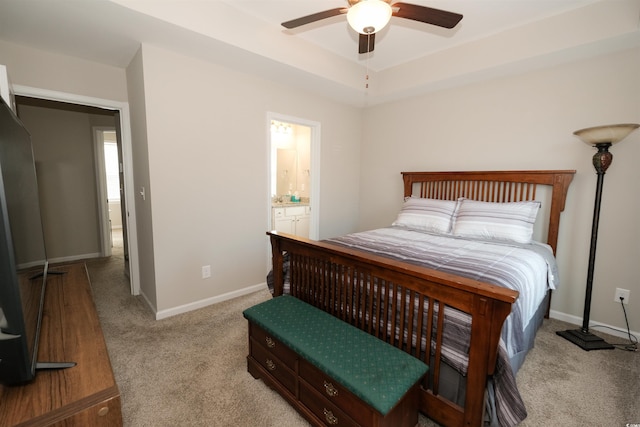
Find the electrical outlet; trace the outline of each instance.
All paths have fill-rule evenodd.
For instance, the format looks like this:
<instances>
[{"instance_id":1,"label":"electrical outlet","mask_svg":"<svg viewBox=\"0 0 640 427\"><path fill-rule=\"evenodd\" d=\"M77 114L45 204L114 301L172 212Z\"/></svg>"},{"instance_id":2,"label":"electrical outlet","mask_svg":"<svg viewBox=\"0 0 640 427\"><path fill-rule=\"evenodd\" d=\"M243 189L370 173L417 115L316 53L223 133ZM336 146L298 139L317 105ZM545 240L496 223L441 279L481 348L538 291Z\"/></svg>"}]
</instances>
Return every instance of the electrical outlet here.
<instances>
[{"instance_id":1,"label":"electrical outlet","mask_svg":"<svg viewBox=\"0 0 640 427\"><path fill-rule=\"evenodd\" d=\"M620 304L620 300L621 296L623 298L623 302L624 304L628 304L629 303L630 295L630 290L618 288L616 288L614 296L614 301Z\"/></svg>"},{"instance_id":2,"label":"electrical outlet","mask_svg":"<svg viewBox=\"0 0 640 427\"><path fill-rule=\"evenodd\" d=\"M209 265L205 265L207 266L202 266L202 279L205 279L211 277L211 266Z\"/></svg>"}]
</instances>

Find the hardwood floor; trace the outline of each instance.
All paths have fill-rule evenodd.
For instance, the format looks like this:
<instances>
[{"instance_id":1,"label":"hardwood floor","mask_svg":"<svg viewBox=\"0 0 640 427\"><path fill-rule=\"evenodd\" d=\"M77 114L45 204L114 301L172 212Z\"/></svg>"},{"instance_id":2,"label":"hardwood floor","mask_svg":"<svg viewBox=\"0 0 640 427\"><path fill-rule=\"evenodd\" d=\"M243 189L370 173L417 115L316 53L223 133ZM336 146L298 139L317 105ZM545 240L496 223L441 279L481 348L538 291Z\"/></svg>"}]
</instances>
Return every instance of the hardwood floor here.
<instances>
[{"instance_id":1,"label":"hardwood floor","mask_svg":"<svg viewBox=\"0 0 640 427\"><path fill-rule=\"evenodd\" d=\"M64 369L39 370L34 380L26 385L0 388L0 399L2 406L0 413L0 426L22 425L27 426L122 426L120 395L113 373L101 327L97 315L86 268L83 262L51 266L53 270L65 273L48 276L38 360L45 362L76 362L75 366Z\"/></svg>"}]
</instances>

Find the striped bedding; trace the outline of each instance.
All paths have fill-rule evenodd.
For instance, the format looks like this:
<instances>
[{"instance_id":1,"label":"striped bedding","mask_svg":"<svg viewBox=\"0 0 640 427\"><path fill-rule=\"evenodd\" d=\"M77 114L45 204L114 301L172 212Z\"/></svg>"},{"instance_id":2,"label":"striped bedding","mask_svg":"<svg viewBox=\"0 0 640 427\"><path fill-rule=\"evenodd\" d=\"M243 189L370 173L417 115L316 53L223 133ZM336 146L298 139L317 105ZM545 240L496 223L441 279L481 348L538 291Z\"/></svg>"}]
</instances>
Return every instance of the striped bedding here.
<instances>
[{"instance_id":1,"label":"striped bedding","mask_svg":"<svg viewBox=\"0 0 640 427\"><path fill-rule=\"evenodd\" d=\"M546 245L537 243L526 245L455 238L448 235L436 235L399 227L388 227L327 239L328 242L359 249L433 269L516 290L520 294L503 329L503 339L509 356L516 354L523 350L522 334L549 289L555 289L558 280L557 267L551 249Z\"/></svg>"}]
</instances>

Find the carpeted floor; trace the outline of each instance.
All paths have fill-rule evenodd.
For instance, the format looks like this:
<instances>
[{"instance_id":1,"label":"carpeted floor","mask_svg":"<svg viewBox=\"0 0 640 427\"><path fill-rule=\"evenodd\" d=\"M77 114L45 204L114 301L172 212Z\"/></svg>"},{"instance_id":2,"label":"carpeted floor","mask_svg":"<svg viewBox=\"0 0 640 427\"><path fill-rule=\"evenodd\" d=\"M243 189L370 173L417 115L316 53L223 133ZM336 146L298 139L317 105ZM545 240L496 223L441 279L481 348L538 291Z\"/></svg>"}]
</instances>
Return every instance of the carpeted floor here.
<instances>
[{"instance_id":1,"label":"carpeted floor","mask_svg":"<svg viewBox=\"0 0 640 427\"><path fill-rule=\"evenodd\" d=\"M93 292L116 378L122 397L124 425L128 427L149 426L308 426L305 420L276 394L246 372L247 327L241 311L271 297L265 290L188 313L157 321L141 299L130 295L128 282L124 276L121 249L116 246L112 258L87 261ZM535 347L529 354L516 378L529 414L522 426L623 426L627 423L640 423L640 354L618 350L586 352L554 334L556 330L562 330L573 326L552 319L546 320L536 339ZM421 416L419 426L434 426L432 422ZM607 337L610 342L622 342L621 338Z\"/></svg>"}]
</instances>

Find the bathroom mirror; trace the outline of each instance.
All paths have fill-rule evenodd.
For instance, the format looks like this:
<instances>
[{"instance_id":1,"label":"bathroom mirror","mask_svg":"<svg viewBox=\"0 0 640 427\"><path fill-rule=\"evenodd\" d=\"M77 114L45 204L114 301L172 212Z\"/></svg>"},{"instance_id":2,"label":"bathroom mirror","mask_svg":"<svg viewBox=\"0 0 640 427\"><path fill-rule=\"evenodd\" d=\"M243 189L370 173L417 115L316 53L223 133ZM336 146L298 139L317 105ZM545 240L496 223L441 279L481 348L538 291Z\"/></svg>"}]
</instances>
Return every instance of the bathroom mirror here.
<instances>
[{"instance_id":1,"label":"bathroom mirror","mask_svg":"<svg viewBox=\"0 0 640 427\"><path fill-rule=\"evenodd\" d=\"M297 193L303 202L309 202L311 172L310 151L311 127L287 123L273 122L271 131L272 147L276 164L272 171L275 171L275 176L272 175L271 192L275 198L283 201L288 196Z\"/></svg>"},{"instance_id":2,"label":"bathroom mirror","mask_svg":"<svg viewBox=\"0 0 640 427\"><path fill-rule=\"evenodd\" d=\"M277 197L288 194L293 194L297 188L297 151L293 149L277 149L277 188L276 193Z\"/></svg>"}]
</instances>

